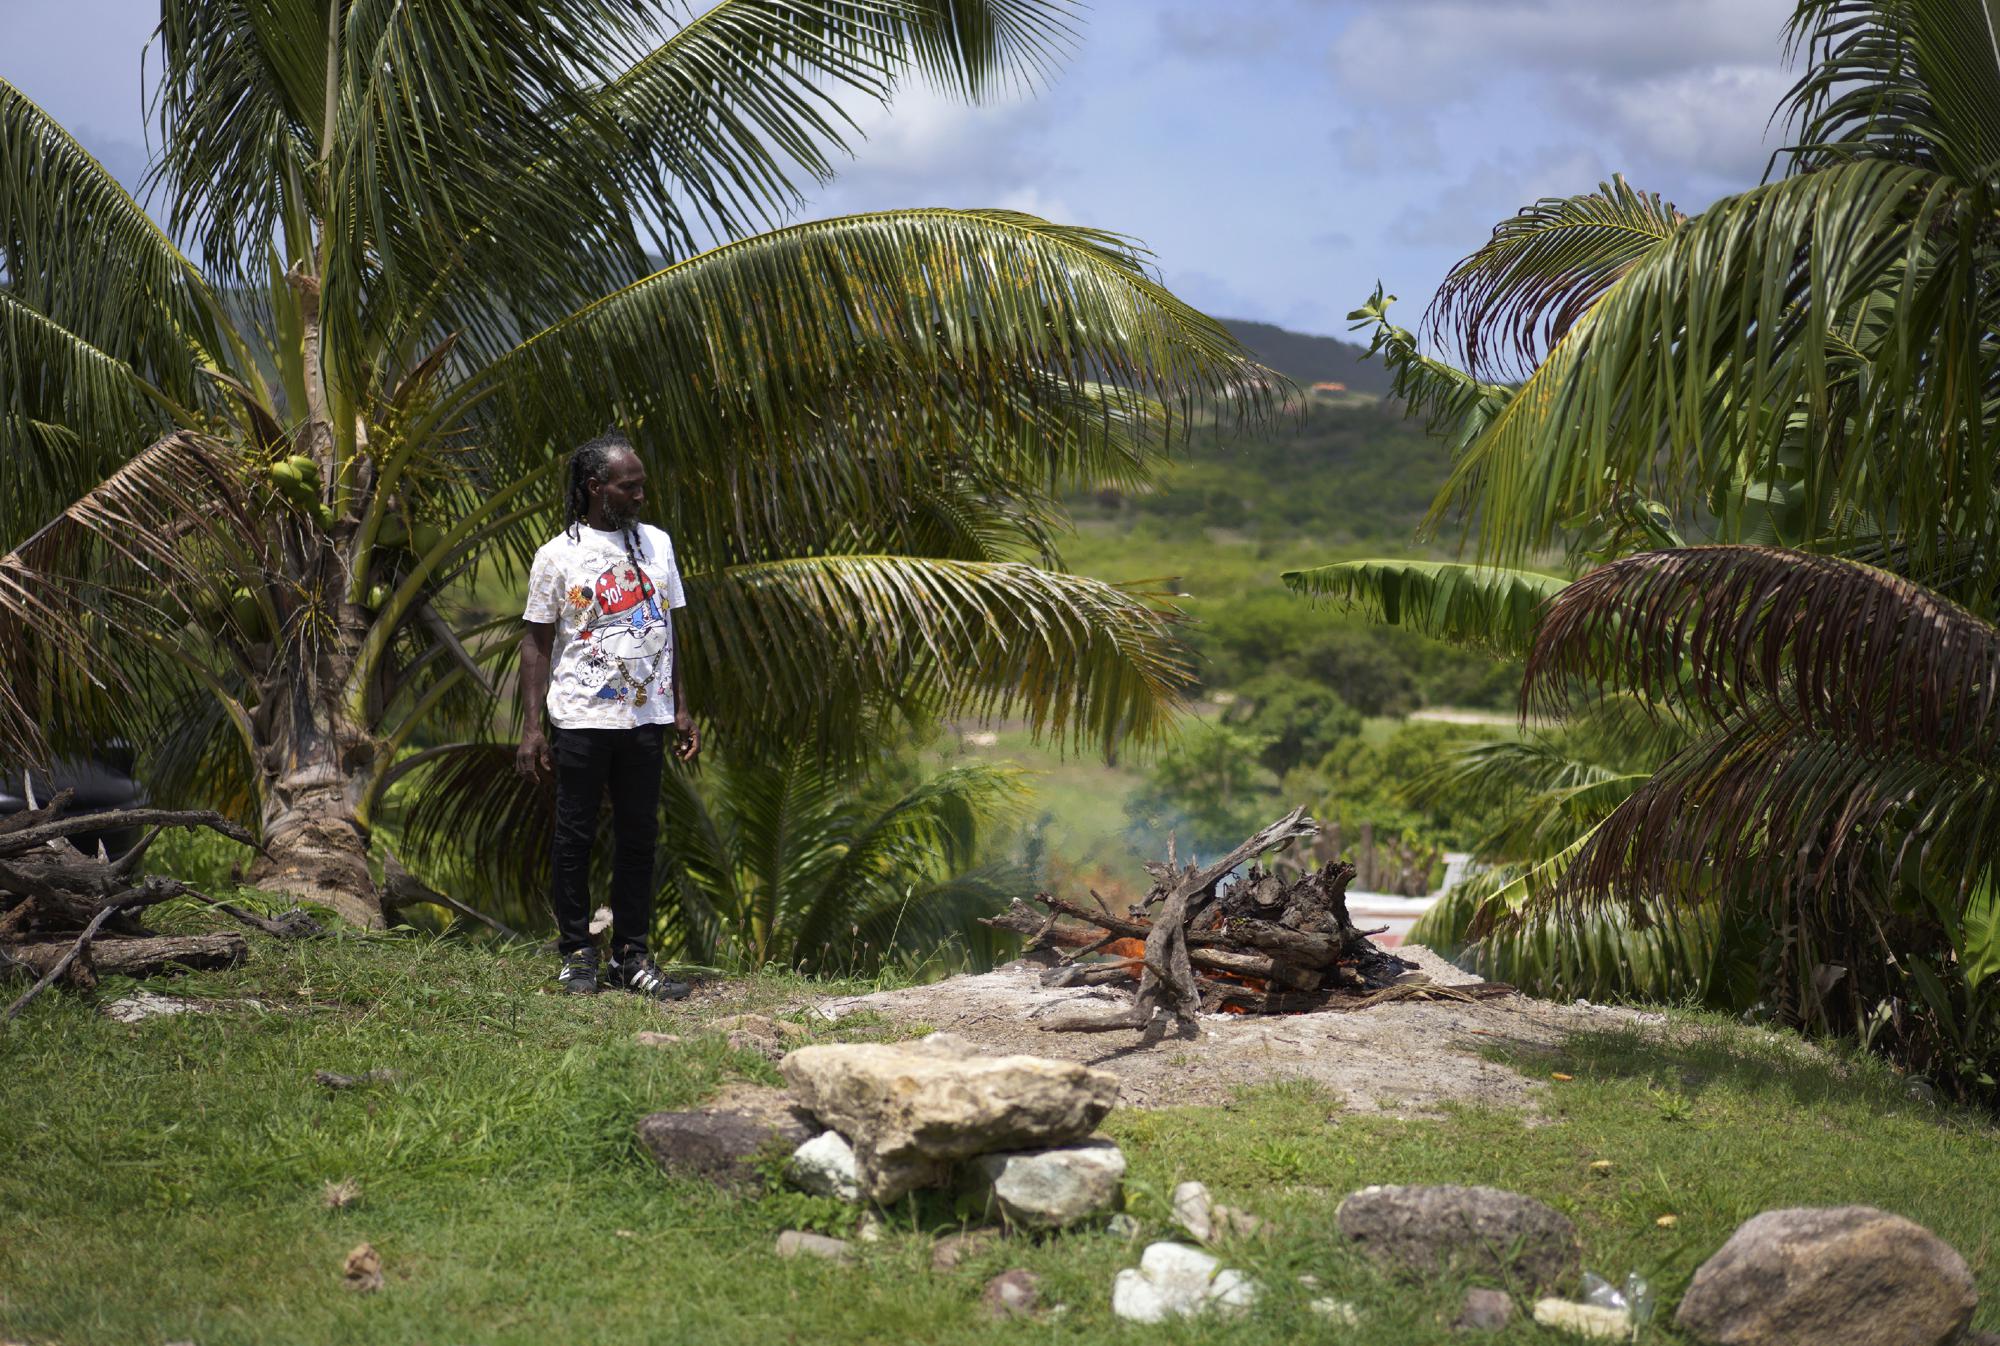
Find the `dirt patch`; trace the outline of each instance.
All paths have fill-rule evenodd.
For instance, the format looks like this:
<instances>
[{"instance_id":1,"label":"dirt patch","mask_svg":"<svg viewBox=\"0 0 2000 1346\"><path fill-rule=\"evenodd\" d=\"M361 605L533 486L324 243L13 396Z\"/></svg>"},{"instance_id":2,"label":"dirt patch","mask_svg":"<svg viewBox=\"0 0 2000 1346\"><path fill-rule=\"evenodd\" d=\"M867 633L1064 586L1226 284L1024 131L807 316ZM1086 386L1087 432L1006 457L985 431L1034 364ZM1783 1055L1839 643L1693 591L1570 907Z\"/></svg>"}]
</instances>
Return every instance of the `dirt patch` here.
<instances>
[{"instance_id":1,"label":"dirt patch","mask_svg":"<svg viewBox=\"0 0 2000 1346\"><path fill-rule=\"evenodd\" d=\"M997 1051L1083 1061L1120 1075L1125 1106L1144 1108L1222 1102L1243 1085L1281 1079L1312 1079L1337 1093L1347 1111L1427 1114L1451 1102L1535 1110L1548 1084L1482 1058L1494 1048L1548 1049L1580 1030L1664 1025L1664 1016L1604 1006L1561 1005L1517 995L1472 1003L1398 1002L1354 1013L1327 1012L1286 1016L1207 1016L1193 1038L1169 1032L1053 1033L1037 1029L1036 1017L1101 1004L1110 1010L1130 998L1110 990L1044 987L1034 966L1011 964L990 973L957 977L929 985L821 1001L812 1006L816 1017L835 1022L859 1012L875 1012L895 1022L954 1032ZM1434 981L1449 985L1477 980L1419 945L1396 950Z\"/></svg>"}]
</instances>

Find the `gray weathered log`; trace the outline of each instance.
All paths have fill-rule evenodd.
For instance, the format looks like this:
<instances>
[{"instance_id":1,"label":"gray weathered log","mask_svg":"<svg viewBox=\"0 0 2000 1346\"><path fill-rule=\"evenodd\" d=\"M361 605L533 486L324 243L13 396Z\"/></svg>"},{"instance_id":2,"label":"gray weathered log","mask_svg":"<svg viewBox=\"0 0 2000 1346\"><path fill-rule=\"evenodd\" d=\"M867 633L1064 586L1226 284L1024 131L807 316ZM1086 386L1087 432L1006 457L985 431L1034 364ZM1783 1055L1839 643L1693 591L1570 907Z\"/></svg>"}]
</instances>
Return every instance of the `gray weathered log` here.
<instances>
[{"instance_id":1,"label":"gray weathered log","mask_svg":"<svg viewBox=\"0 0 2000 1346\"><path fill-rule=\"evenodd\" d=\"M90 944L89 961L95 973L143 977L189 970L215 970L239 965L248 956L248 941L235 931L199 935L104 939ZM42 972L58 963L72 941L50 941L9 945L8 953L17 961Z\"/></svg>"}]
</instances>

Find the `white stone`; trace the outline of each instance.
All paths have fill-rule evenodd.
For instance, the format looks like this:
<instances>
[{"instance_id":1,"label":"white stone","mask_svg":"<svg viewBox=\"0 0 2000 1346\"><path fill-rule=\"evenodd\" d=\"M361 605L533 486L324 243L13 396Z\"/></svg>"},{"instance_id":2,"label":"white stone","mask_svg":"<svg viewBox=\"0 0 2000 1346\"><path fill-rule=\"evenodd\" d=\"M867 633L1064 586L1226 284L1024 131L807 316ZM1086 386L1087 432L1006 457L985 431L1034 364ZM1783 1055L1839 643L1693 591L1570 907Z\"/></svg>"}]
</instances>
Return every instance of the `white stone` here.
<instances>
[{"instance_id":1,"label":"white stone","mask_svg":"<svg viewBox=\"0 0 2000 1346\"><path fill-rule=\"evenodd\" d=\"M1308 1308L1313 1312L1348 1327L1358 1327L1360 1323L1360 1315L1358 1309L1350 1302L1330 1297L1317 1297L1308 1302Z\"/></svg>"},{"instance_id":2,"label":"white stone","mask_svg":"<svg viewBox=\"0 0 2000 1346\"><path fill-rule=\"evenodd\" d=\"M1224 1314L1240 1313L1255 1303L1262 1288L1242 1271L1221 1267L1218 1259L1198 1249L1167 1241L1147 1246L1138 1268L1119 1271L1113 1286L1113 1309L1116 1316L1144 1323L1159 1323L1170 1317L1192 1316L1208 1311Z\"/></svg>"},{"instance_id":3,"label":"white stone","mask_svg":"<svg viewBox=\"0 0 2000 1346\"><path fill-rule=\"evenodd\" d=\"M837 1132L829 1130L799 1146L787 1165L786 1176L795 1186L815 1195L830 1197L849 1203L859 1203L862 1196L856 1158L852 1146Z\"/></svg>"},{"instance_id":4,"label":"white stone","mask_svg":"<svg viewBox=\"0 0 2000 1346\"><path fill-rule=\"evenodd\" d=\"M1171 1195L1172 1220L1198 1242L1209 1243L1213 1236L1213 1205L1210 1192L1202 1182L1188 1181L1178 1185Z\"/></svg>"},{"instance_id":5,"label":"white stone","mask_svg":"<svg viewBox=\"0 0 2000 1346\"><path fill-rule=\"evenodd\" d=\"M1179 1314L1181 1310L1170 1307L1161 1292L1136 1268L1126 1268L1118 1272L1114 1280L1112 1302L1113 1314L1122 1319L1147 1324L1157 1324Z\"/></svg>"},{"instance_id":6,"label":"white stone","mask_svg":"<svg viewBox=\"0 0 2000 1346\"><path fill-rule=\"evenodd\" d=\"M1624 1310L1544 1297L1536 1302L1533 1309L1533 1320L1538 1324L1594 1340L1623 1340L1633 1337L1635 1329L1629 1313Z\"/></svg>"},{"instance_id":7,"label":"white stone","mask_svg":"<svg viewBox=\"0 0 2000 1346\"><path fill-rule=\"evenodd\" d=\"M1218 1272L1210 1285L1207 1297L1208 1305L1220 1313L1231 1314L1245 1311L1253 1305L1261 1292L1261 1287L1245 1273L1235 1269L1225 1268Z\"/></svg>"},{"instance_id":8,"label":"white stone","mask_svg":"<svg viewBox=\"0 0 2000 1346\"><path fill-rule=\"evenodd\" d=\"M778 1235L774 1250L780 1258L810 1257L839 1262L850 1262L853 1257L852 1249L845 1241L805 1231L787 1230Z\"/></svg>"},{"instance_id":9,"label":"white stone","mask_svg":"<svg viewBox=\"0 0 2000 1346\"><path fill-rule=\"evenodd\" d=\"M1111 1140L1099 1138L1077 1145L1048 1150L987 1155L975 1158L967 1166L967 1180L979 1191L989 1214L996 1213L1011 1227L1038 1230L1062 1229L1118 1204L1126 1162L1121 1150Z\"/></svg>"}]
</instances>

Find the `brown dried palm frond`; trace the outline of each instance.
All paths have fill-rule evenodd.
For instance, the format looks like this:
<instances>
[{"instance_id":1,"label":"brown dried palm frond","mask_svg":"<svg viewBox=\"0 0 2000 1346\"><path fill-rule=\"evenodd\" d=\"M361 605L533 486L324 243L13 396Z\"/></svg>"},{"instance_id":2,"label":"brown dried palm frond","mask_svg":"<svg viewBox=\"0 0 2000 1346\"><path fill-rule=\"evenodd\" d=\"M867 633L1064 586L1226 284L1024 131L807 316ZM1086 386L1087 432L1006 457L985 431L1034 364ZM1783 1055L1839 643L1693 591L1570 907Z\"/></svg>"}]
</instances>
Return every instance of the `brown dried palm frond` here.
<instances>
[{"instance_id":1,"label":"brown dried palm frond","mask_svg":"<svg viewBox=\"0 0 2000 1346\"><path fill-rule=\"evenodd\" d=\"M1884 932L1900 901L1918 896L1950 916L2000 871L2000 728L1994 705L2000 676L2000 631L1919 586L1850 561L1753 547L1715 547L1642 554L1586 574L1553 602L1530 659L1524 695L1527 704L1560 711L1570 706L1574 683L1631 688L1706 719L1711 727L1671 758L1596 829L1560 880L1532 904L1537 910L1590 908L1614 899L1640 917L1654 901L1697 902L1729 893L1764 906L1775 929L1790 928L1871 948L1885 960L1910 949Z\"/></svg>"},{"instance_id":2,"label":"brown dried palm frond","mask_svg":"<svg viewBox=\"0 0 2000 1346\"><path fill-rule=\"evenodd\" d=\"M229 578L254 565L260 540L251 497L233 449L185 430L155 441L0 560L0 682L7 690L0 704L0 754L19 760L44 760L65 742L87 741L103 730L125 731L186 687L185 677L163 675L192 612L226 610Z\"/></svg>"},{"instance_id":3,"label":"brown dried palm frond","mask_svg":"<svg viewBox=\"0 0 2000 1346\"><path fill-rule=\"evenodd\" d=\"M1548 608L1529 659L1524 685L1524 706L1546 713L1567 713L1577 684L1626 689L1691 708L1716 721L1768 707L1800 726L1870 751L1909 751L1934 757L1991 756L2000 746L2000 629L1915 583L1852 561L1764 547L1717 546L1644 553L1606 565L1569 585Z\"/></svg>"}]
</instances>

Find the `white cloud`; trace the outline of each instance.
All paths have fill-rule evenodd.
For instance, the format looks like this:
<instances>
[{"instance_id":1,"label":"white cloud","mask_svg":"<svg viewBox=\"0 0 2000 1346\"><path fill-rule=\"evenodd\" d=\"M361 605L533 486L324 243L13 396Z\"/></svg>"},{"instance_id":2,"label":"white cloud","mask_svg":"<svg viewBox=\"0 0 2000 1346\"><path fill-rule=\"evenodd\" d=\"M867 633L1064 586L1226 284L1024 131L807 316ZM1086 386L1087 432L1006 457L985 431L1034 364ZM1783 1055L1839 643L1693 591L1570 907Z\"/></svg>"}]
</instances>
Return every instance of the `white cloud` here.
<instances>
[{"instance_id":1,"label":"white cloud","mask_svg":"<svg viewBox=\"0 0 2000 1346\"><path fill-rule=\"evenodd\" d=\"M1790 74L1771 62L1760 66L1727 66L1687 71L1615 86L1596 81L1574 90L1571 100L1583 117L1597 120L1614 140L1635 153L1632 171L1662 170L1739 183L1755 182L1762 175L1772 150L1783 141L1781 125L1765 132L1770 117L1792 82Z\"/></svg>"},{"instance_id":2,"label":"white cloud","mask_svg":"<svg viewBox=\"0 0 2000 1346\"><path fill-rule=\"evenodd\" d=\"M1502 156L1478 164L1458 180L1403 211L1389 224L1389 236L1407 244L1453 248L1465 255L1484 243L1497 223L1543 196L1566 196L1590 191L1611 173L1600 154L1575 146L1554 146L1527 154Z\"/></svg>"},{"instance_id":3,"label":"white cloud","mask_svg":"<svg viewBox=\"0 0 2000 1346\"><path fill-rule=\"evenodd\" d=\"M1400 0L1392 5L1371 5L1352 19L1331 44L1332 66L1344 94L1391 104L1430 108L1474 98L1498 80L1512 76L1571 81L1636 81L1722 65L1773 66L1779 60L1782 24L1793 8L1787 0L1420 0Z\"/></svg>"},{"instance_id":4,"label":"white cloud","mask_svg":"<svg viewBox=\"0 0 2000 1346\"><path fill-rule=\"evenodd\" d=\"M817 193L812 214L826 214L906 206L971 206L1000 205L1041 213L1036 204L1053 209L1063 204L1051 185L1058 167L1036 152L1052 114L1047 103L1021 98L970 105L921 86L902 91L887 108L875 105L852 109L863 136L854 140L854 159L838 166L834 183Z\"/></svg>"}]
</instances>

